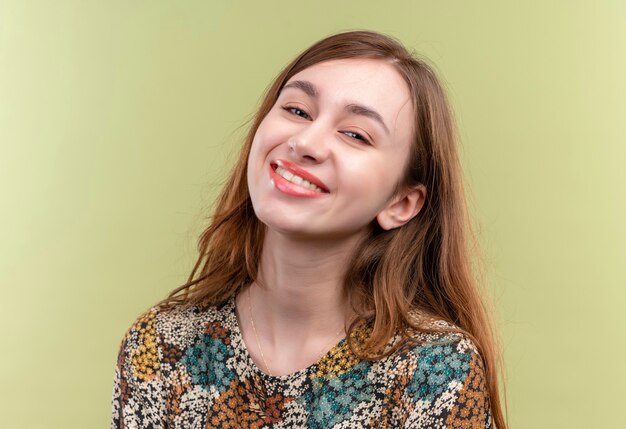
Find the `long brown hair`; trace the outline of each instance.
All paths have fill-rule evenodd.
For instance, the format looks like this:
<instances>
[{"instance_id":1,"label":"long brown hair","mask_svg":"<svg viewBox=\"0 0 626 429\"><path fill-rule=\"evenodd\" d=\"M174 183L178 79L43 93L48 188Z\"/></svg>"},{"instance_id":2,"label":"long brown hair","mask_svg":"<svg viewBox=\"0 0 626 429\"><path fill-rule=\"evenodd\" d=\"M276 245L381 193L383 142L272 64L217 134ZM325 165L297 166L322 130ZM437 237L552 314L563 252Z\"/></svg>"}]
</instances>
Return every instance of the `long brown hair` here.
<instances>
[{"instance_id":1,"label":"long brown hair","mask_svg":"<svg viewBox=\"0 0 626 429\"><path fill-rule=\"evenodd\" d=\"M507 429L498 392L498 376L501 360L493 325L479 289L481 269L475 270L471 261L478 261L477 242L468 214L452 113L444 91L432 68L424 61L410 54L400 43L385 35L367 31L351 31L330 36L312 45L285 67L268 89L246 137L239 157L217 201L210 224L199 238L199 257L186 283L173 291L161 304L166 307L220 305L236 294L242 287L256 281L264 235L264 226L255 215L249 194L246 177L247 164L253 138L261 122L273 106L284 84L297 73L315 64L334 59L361 58L379 59L392 65L405 80L411 92L415 115L413 145L402 182L397 186L397 192L419 184L426 185L427 198L419 214L403 226L387 231L373 225L369 235L355 251L344 280L345 290L359 318L349 327L348 340L353 337L350 331L367 323L370 328L369 335L358 347L351 342L351 348L362 357L375 360L395 351L387 347L396 331L408 339L412 330L421 330L411 312L417 308L430 315L453 323L475 343L483 359L492 415L497 429Z\"/></svg>"}]
</instances>

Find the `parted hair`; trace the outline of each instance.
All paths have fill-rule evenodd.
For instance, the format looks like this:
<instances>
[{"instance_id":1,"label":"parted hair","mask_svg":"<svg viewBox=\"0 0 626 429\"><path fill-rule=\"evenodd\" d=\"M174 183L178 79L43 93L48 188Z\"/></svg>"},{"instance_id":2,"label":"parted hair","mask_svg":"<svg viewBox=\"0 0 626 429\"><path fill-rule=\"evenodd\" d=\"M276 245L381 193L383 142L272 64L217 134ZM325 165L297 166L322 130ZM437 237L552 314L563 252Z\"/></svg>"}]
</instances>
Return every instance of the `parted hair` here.
<instances>
[{"instance_id":1,"label":"parted hair","mask_svg":"<svg viewBox=\"0 0 626 429\"><path fill-rule=\"evenodd\" d=\"M459 157L455 123L445 92L433 69L426 61L411 53L400 43L387 35L369 31L350 31L332 35L315 43L299 55L281 71L267 90L249 128L239 156L217 200L208 226L200 236L198 245L199 255L187 282L176 289L160 303L164 307L221 305L247 285L258 280L258 269L266 226L255 215L248 189L246 172L252 141L261 122L274 105L282 88L293 75L323 61L356 58L378 59L392 65L408 85L415 114L412 148L400 181L396 186L397 194L417 185L426 186L426 199L420 212L405 225L385 231L373 219L368 235L355 250L344 277L344 292L357 316L348 329L349 345L359 357L375 360L393 353L395 349L389 346L395 333L409 340L412 332L428 330L413 316L415 311L450 322L473 341L482 357L493 419L497 429L507 429L500 399L498 381L501 370L501 354L494 327L491 308L482 291L483 270L475 232L468 212ZM351 331L368 326L366 338L356 345Z\"/></svg>"}]
</instances>

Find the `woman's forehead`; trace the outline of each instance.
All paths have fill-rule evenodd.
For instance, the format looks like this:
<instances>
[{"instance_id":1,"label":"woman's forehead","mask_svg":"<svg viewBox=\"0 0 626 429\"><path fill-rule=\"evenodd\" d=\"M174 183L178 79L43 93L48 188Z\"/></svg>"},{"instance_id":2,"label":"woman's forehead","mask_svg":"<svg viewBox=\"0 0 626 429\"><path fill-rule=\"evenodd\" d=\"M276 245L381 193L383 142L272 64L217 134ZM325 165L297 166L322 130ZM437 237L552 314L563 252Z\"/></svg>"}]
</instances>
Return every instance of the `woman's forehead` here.
<instances>
[{"instance_id":1,"label":"woman's forehead","mask_svg":"<svg viewBox=\"0 0 626 429\"><path fill-rule=\"evenodd\" d=\"M353 86L362 89L368 89L367 93L384 93L386 89L392 88L408 96L408 86L398 71L386 61L367 58L351 58L330 60L315 64L297 73L289 79L287 83L298 80L307 79L315 80L316 86L341 87L348 87ZM380 84L374 87L368 85L373 82Z\"/></svg>"}]
</instances>

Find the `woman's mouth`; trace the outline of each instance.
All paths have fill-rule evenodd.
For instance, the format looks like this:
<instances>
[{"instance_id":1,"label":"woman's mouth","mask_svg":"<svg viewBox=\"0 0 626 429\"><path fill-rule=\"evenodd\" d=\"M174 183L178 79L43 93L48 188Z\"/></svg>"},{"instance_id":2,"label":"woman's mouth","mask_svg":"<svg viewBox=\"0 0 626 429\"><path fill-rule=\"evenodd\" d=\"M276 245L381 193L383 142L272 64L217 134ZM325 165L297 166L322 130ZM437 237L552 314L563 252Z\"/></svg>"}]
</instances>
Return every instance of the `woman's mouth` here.
<instances>
[{"instance_id":1,"label":"woman's mouth","mask_svg":"<svg viewBox=\"0 0 626 429\"><path fill-rule=\"evenodd\" d=\"M276 166L275 170L277 174L278 174L290 182L308 189L318 192L322 192L322 189L313 184L299 176L293 174L287 170L279 166Z\"/></svg>"},{"instance_id":2,"label":"woman's mouth","mask_svg":"<svg viewBox=\"0 0 626 429\"><path fill-rule=\"evenodd\" d=\"M278 160L270 164L270 174L274 180L276 187L280 190L289 194L299 196L318 196L329 192L320 179L293 164L283 160Z\"/></svg>"}]
</instances>

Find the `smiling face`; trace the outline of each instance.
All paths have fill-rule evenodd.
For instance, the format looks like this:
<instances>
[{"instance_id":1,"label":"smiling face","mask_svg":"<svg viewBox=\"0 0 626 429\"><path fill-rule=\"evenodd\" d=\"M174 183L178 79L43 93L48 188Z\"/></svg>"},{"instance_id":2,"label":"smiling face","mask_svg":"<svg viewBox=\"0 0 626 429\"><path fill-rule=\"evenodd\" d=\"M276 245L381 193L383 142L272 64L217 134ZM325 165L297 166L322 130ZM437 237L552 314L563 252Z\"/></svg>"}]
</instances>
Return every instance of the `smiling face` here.
<instances>
[{"instance_id":1,"label":"smiling face","mask_svg":"<svg viewBox=\"0 0 626 429\"><path fill-rule=\"evenodd\" d=\"M250 195L257 217L272 230L287 234L334 238L345 237L363 233L376 217L383 226L385 213L394 202L393 193L403 173L409 154L413 131L414 112L407 84L393 67L380 60L359 58L328 61L316 64L294 75L284 86L275 104L259 125L253 140L248 162L247 178Z\"/></svg>"}]
</instances>

